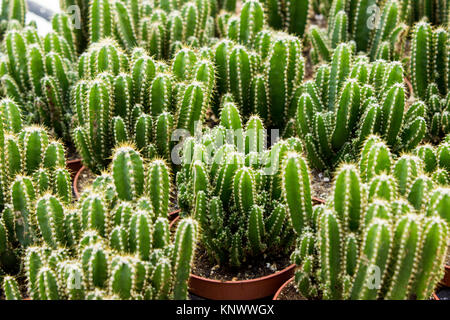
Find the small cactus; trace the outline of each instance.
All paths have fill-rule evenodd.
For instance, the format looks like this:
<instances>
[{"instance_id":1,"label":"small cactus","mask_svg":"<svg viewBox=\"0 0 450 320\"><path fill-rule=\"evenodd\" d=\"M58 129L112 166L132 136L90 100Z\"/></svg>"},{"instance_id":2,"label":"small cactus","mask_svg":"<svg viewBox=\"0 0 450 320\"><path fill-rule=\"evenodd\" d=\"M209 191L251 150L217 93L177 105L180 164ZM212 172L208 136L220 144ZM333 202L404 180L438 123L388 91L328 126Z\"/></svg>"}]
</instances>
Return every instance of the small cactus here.
<instances>
[{"instance_id":1,"label":"small cactus","mask_svg":"<svg viewBox=\"0 0 450 320\"><path fill-rule=\"evenodd\" d=\"M419 102L414 104L407 110L405 104L406 96L403 84L403 69L399 63L380 60L371 64L364 58L357 58L353 56L351 46L347 44L340 44L334 52L331 63L320 67L316 75L316 79L305 83L295 102L297 109L297 129L299 136L303 137L306 151L311 162L318 169L333 168L343 161L354 160L366 138L372 134L380 134L396 152L409 151L415 148L422 140L426 133L426 124L425 119L426 108L424 104Z\"/></svg>"},{"instance_id":2,"label":"small cactus","mask_svg":"<svg viewBox=\"0 0 450 320\"><path fill-rule=\"evenodd\" d=\"M215 261L221 265L240 266L250 259L264 254L275 254L281 250L289 250L293 231L287 218L287 210L297 210L298 200L306 208L311 208L311 198L309 188L309 177L305 161L295 151L298 144L279 141L269 150L265 149L264 126L260 117L254 116L249 119L247 124L244 128L239 112L234 104L225 100L222 109L221 124L213 129L205 131L201 138L192 138L185 142L182 157L182 168L177 175L177 184L179 192L178 203L183 212L190 215L199 222L202 231L201 244L207 251L211 260ZM281 183L284 179L304 191L304 197L298 199L293 195L288 204L281 200L282 189ZM293 164L300 163L304 166L298 169L284 166L284 157L289 157ZM292 187L286 187L285 191L289 193Z\"/></svg>"},{"instance_id":3,"label":"small cactus","mask_svg":"<svg viewBox=\"0 0 450 320\"><path fill-rule=\"evenodd\" d=\"M394 300L411 299L428 299L442 275L442 267L447 248L448 228L444 220L439 215L439 210L443 208L441 200L446 191L436 191L439 195L433 195L431 190L423 189L425 199L440 199L435 202L426 200L416 207L417 196L421 193L414 189L415 181L424 181L424 163L414 156L406 155L394 161L387 145L380 138L370 136L364 145L359 166L352 164L343 164L336 174L333 193L326 204L315 208L316 215L308 220L297 241L297 247L292 256L292 260L300 266L295 277L298 290L303 295L310 298L363 300L384 299ZM373 285L373 274L377 274L378 287ZM391 193L395 193L395 197L388 198Z\"/></svg>"}]
</instances>

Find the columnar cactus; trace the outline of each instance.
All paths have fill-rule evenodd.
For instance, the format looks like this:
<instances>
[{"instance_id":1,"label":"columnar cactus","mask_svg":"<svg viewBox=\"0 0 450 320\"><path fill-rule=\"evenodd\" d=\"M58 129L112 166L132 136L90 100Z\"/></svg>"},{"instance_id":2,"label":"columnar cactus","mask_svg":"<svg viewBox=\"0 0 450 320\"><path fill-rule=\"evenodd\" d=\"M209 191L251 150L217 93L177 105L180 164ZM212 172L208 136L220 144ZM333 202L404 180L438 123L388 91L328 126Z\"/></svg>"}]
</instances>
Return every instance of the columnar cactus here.
<instances>
[{"instance_id":1,"label":"columnar cactus","mask_svg":"<svg viewBox=\"0 0 450 320\"><path fill-rule=\"evenodd\" d=\"M381 60L369 64L365 57L353 57L351 45L347 44L340 44L335 51L330 64L321 66L317 71L315 80L306 82L301 89L294 103L297 109L297 127L298 135L303 138L306 150L311 163L319 169L332 168L342 161L355 159L364 140L371 134L380 134L396 152L411 150L417 146L426 134L426 125L425 120L426 106L419 101L406 109L406 94L403 85L403 67L397 62L388 62Z\"/></svg>"},{"instance_id":2,"label":"columnar cactus","mask_svg":"<svg viewBox=\"0 0 450 320\"><path fill-rule=\"evenodd\" d=\"M448 74L449 66L448 31L443 28L433 29L431 25L427 22L421 21L415 25L412 36L411 67L411 80L416 97L427 103L428 109L426 120L428 128L429 137L432 141L437 142L445 135L450 132L450 118L448 105L449 83Z\"/></svg>"},{"instance_id":3,"label":"columnar cactus","mask_svg":"<svg viewBox=\"0 0 450 320\"><path fill-rule=\"evenodd\" d=\"M43 241L41 245L28 247L24 260L28 283L27 287L29 296L35 300L84 299L183 299L187 299L187 283L198 234L197 222L189 218L181 220L172 241L167 218L168 210L168 202L163 199L168 197L169 191L168 168L159 160L154 161L144 168L142 159L137 151L126 145L115 149L111 169L102 175L82 196L75 208L70 208L55 197L47 194L37 201L35 216L37 221L36 231ZM11 299L17 297L13 279L7 277L4 287ZM108 184L113 188L114 197L108 197L104 183L106 176L110 177ZM158 194L153 191L158 183L162 183ZM125 184L132 192L124 190ZM167 184L161 182L166 180Z\"/></svg>"},{"instance_id":4,"label":"columnar cactus","mask_svg":"<svg viewBox=\"0 0 450 320\"><path fill-rule=\"evenodd\" d=\"M4 62L6 70L1 74L2 86L4 95L21 105L27 122L38 122L45 125L51 129L60 137L70 142L70 129L72 112L70 108L70 88L77 78L72 66L76 58L74 44L67 41L71 38L66 38L53 31L42 37L37 34L37 30L31 26L24 29L8 31L5 37L5 53Z\"/></svg>"},{"instance_id":5,"label":"columnar cactus","mask_svg":"<svg viewBox=\"0 0 450 320\"><path fill-rule=\"evenodd\" d=\"M263 0L262 3L264 3L267 19L269 26L277 30L284 30L303 38L303 36L307 27L312 9L312 5L313 1L309 0L301 0L297 1L285 0L280 1L270 0Z\"/></svg>"},{"instance_id":6,"label":"columnar cactus","mask_svg":"<svg viewBox=\"0 0 450 320\"><path fill-rule=\"evenodd\" d=\"M192 216L198 221L202 230L201 243L208 253L211 259L222 265L240 266L250 259L255 258L263 254L275 254L289 249L292 244L292 228L287 218L287 205L281 198L280 184L284 173L289 177L294 168L282 168L283 158L288 157L294 163L302 163L305 171L303 177L292 180L293 185L302 187L308 175L305 162L296 152L300 152L298 139L278 141L270 150L266 149L265 130L261 119L256 116L251 117L244 128L237 108L234 103L225 100L222 110L221 124L213 129L205 131L201 137L191 138L185 141L182 156L182 169L177 173L178 202L183 212ZM307 207L311 207L311 197L308 189L301 199L292 199L292 201L300 201Z\"/></svg>"},{"instance_id":7,"label":"columnar cactus","mask_svg":"<svg viewBox=\"0 0 450 320\"><path fill-rule=\"evenodd\" d=\"M37 126L23 127L19 108L10 100L3 100L0 104L0 148L1 152L0 183L0 269L15 271L16 255L21 249L39 242L42 236L48 241L52 243L62 243L60 226L52 221L60 221L60 210L54 206L54 198L68 205L72 199L71 179L68 171L65 167L65 151L62 144L52 139L44 129ZM36 212L45 214L45 217L36 217ZM38 226L46 226L42 235ZM49 201L38 201L42 196Z\"/></svg>"},{"instance_id":8,"label":"columnar cactus","mask_svg":"<svg viewBox=\"0 0 450 320\"><path fill-rule=\"evenodd\" d=\"M72 107L76 114L77 126L74 131L74 141L86 165L95 172L99 172L106 167L113 148L120 143L131 142L137 146L146 157L150 158L158 154L166 159L170 159L171 145L171 134L174 129L183 129L194 135L194 125L203 123L215 84L214 66L209 60L200 58L199 53L191 52L194 57L187 65L181 56L188 50L183 48L176 54L171 73L168 66L156 61L142 52L139 48L134 50L131 58L121 50L115 42L108 39L93 45L80 59L79 64L80 77L86 78L76 84L72 91ZM181 71L179 67L188 69Z\"/></svg>"},{"instance_id":9,"label":"columnar cactus","mask_svg":"<svg viewBox=\"0 0 450 320\"><path fill-rule=\"evenodd\" d=\"M25 26L25 18L27 11L27 1L23 0L6 0L2 2L0 10L0 37L3 41L4 32L9 29L18 27L20 28Z\"/></svg>"},{"instance_id":10,"label":"columnar cactus","mask_svg":"<svg viewBox=\"0 0 450 320\"><path fill-rule=\"evenodd\" d=\"M336 47L341 43L349 41L354 41L356 52L362 51L367 53L371 60L381 59L390 60L396 60L401 58L402 43L405 35L406 27L402 22L400 4L398 0L390 0L386 2L373 0L371 1L353 1L350 5L341 0L334 0L330 9L328 21L328 30L322 30L316 26L311 28L309 36L313 47L314 55L318 56L325 61L329 61ZM381 12L378 11L381 5Z\"/></svg>"},{"instance_id":11,"label":"columnar cactus","mask_svg":"<svg viewBox=\"0 0 450 320\"><path fill-rule=\"evenodd\" d=\"M433 291L436 284L441 278L447 247L448 227L444 219L439 216L439 212L443 207L440 202L448 193L439 189L433 194L432 189L420 188L416 185L426 186L422 183L426 177L423 163L409 154L396 160L392 158L388 146L379 138L371 135L364 145L359 166L352 164L343 164L337 172L334 184L334 190L326 205L315 207L311 216L311 210L297 205L293 214L290 210L291 219L296 219L300 216L305 217L304 227L298 232L297 248L291 259L300 266L296 274L296 282L299 292L307 298L364 300L377 299L428 299ZM434 203L427 199L439 199ZM423 201L417 206L420 196ZM395 197L385 198L394 193Z\"/></svg>"},{"instance_id":12,"label":"columnar cactus","mask_svg":"<svg viewBox=\"0 0 450 320\"><path fill-rule=\"evenodd\" d=\"M78 52L82 53L87 46L108 38L112 38L119 42L122 48L131 53L136 46L144 47L151 56L157 59L170 59L178 47L184 44L188 44L197 47L209 44L215 33L215 17L221 7L231 10L235 7L235 1L226 1L220 5L216 0L168 1L158 1L144 2L140 1L80 0L63 0L63 7L69 15L77 19L78 26L71 26L76 39Z\"/></svg>"},{"instance_id":13,"label":"columnar cactus","mask_svg":"<svg viewBox=\"0 0 450 320\"><path fill-rule=\"evenodd\" d=\"M437 0L433 1L427 0L419 0L415 1L411 0L401 1L401 15L403 20L410 25L425 18L434 25L444 25L448 23L449 5L448 1L442 0Z\"/></svg>"},{"instance_id":14,"label":"columnar cactus","mask_svg":"<svg viewBox=\"0 0 450 320\"><path fill-rule=\"evenodd\" d=\"M288 124L289 120L293 118L296 110L292 108L292 102L304 78L304 59L302 55L302 45L299 38L283 33L275 33L262 30L256 36L253 50L225 39L216 44L214 56L219 75L217 84L219 96L231 93L235 102L239 104L244 115L256 114L263 118L268 127L279 129L284 131Z\"/></svg>"}]
</instances>

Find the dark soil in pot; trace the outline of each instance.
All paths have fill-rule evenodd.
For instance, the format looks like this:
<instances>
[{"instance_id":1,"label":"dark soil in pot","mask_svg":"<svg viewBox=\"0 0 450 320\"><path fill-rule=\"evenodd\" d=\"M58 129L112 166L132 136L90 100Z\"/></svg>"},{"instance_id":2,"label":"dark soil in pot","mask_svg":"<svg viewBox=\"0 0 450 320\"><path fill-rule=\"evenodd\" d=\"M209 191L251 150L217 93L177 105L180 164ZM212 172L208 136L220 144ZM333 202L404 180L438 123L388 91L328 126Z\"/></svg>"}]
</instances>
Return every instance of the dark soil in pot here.
<instances>
[{"instance_id":1,"label":"dark soil in pot","mask_svg":"<svg viewBox=\"0 0 450 320\"><path fill-rule=\"evenodd\" d=\"M296 281L292 280L282 289L277 298L277 300L285 300L289 301L302 300L308 300L300 294L297 290L295 286L295 282Z\"/></svg>"},{"instance_id":2,"label":"dark soil in pot","mask_svg":"<svg viewBox=\"0 0 450 320\"><path fill-rule=\"evenodd\" d=\"M439 299L440 300L450 300L450 288L445 287L441 287L436 290L436 295Z\"/></svg>"},{"instance_id":3,"label":"dark soil in pot","mask_svg":"<svg viewBox=\"0 0 450 320\"><path fill-rule=\"evenodd\" d=\"M263 257L249 261L239 268L235 268L220 266L211 261L205 249L199 245L197 249L192 270L192 274L201 277L212 280L225 281L239 281L256 279L271 275L275 273L283 270L291 265L290 259L289 255L281 255L270 259Z\"/></svg>"},{"instance_id":4,"label":"dark soil in pot","mask_svg":"<svg viewBox=\"0 0 450 320\"><path fill-rule=\"evenodd\" d=\"M78 178L76 187L78 191L78 194L81 195L85 189L91 185L96 178L97 176L89 169L85 167L83 171L80 173Z\"/></svg>"},{"instance_id":5,"label":"dark soil in pot","mask_svg":"<svg viewBox=\"0 0 450 320\"><path fill-rule=\"evenodd\" d=\"M331 192L332 192L333 182L332 184L332 179L328 177L323 173L317 170L313 169L312 171L311 169L311 188L312 196L323 200L327 199Z\"/></svg>"}]
</instances>

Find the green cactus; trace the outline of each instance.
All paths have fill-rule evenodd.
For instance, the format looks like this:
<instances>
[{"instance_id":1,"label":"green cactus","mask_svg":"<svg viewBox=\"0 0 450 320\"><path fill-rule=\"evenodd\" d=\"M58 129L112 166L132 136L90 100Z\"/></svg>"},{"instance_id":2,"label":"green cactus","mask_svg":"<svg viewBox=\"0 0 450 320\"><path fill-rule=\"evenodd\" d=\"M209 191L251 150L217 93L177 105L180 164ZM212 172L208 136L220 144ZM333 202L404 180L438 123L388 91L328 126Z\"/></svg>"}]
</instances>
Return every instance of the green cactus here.
<instances>
[{"instance_id":1,"label":"green cactus","mask_svg":"<svg viewBox=\"0 0 450 320\"><path fill-rule=\"evenodd\" d=\"M422 19L426 19L430 22L435 25L443 25L448 23L448 13L449 5L447 1L443 0L432 1L426 0L410 1L412 0L406 0L401 2L401 16L404 21L410 25L414 24L413 23Z\"/></svg>"},{"instance_id":2,"label":"green cactus","mask_svg":"<svg viewBox=\"0 0 450 320\"><path fill-rule=\"evenodd\" d=\"M54 32L50 32L45 36L39 36L36 29L32 27L27 27L22 30L12 30L7 32L5 41L6 53L4 59L8 70L2 74L2 88L5 95L20 105L25 119L26 123L37 122L45 125L54 131L58 137L70 142L70 130L72 111L69 104L70 100L70 87L76 80L76 75L73 69L73 64L76 60L74 49L67 38Z\"/></svg>"},{"instance_id":3,"label":"green cactus","mask_svg":"<svg viewBox=\"0 0 450 320\"><path fill-rule=\"evenodd\" d=\"M372 61L377 59L392 60L399 60L402 56L402 46L405 36L406 28L401 17L401 10L399 1L395 0L383 1L372 0L368 1L363 0L353 1L350 3L340 0L334 0L331 6L328 21L328 30L323 30L316 26L311 27L309 35L311 43L315 53L325 62L330 61L333 52L339 44L350 41L354 41L355 48L357 52L366 52Z\"/></svg>"},{"instance_id":4,"label":"green cactus","mask_svg":"<svg viewBox=\"0 0 450 320\"><path fill-rule=\"evenodd\" d=\"M415 156L405 155L394 161L386 143L377 137L370 136L364 144L359 165L349 164L342 165L336 174L333 193L325 204L316 208L317 216L306 221L307 228L302 230L297 241L297 247L292 256L292 260L300 266L296 274L296 284L299 292L307 298L364 300L383 299L395 300L410 299L428 299L442 275L442 264L445 258L447 246L448 230L444 219L439 216L445 206L440 200L445 198L445 191L441 190L434 195L432 189L422 188L420 193L414 186L425 180L425 164ZM420 196L429 199L436 199L416 205Z\"/></svg>"},{"instance_id":5,"label":"green cactus","mask_svg":"<svg viewBox=\"0 0 450 320\"><path fill-rule=\"evenodd\" d=\"M303 86L294 104L297 109L297 127L298 135L303 137L305 148L311 163L318 169L324 169L336 167L340 162L348 160L355 160L363 143L370 134L377 134L383 137L395 152L409 151L415 148L422 140L426 134L425 107L423 103L415 103L407 111L405 90L403 86L403 69L399 63L380 60L370 64L366 58L353 56L350 44L340 44L335 51L330 64L322 66L316 74L315 80L306 82Z\"/></svg>"},{"instance_id":6,"label":"green cactus","mask_svg":"<svg viewBox=\"0 0 450 320\"><path fill-rule=\"evenodd\" d=\"M108 39L95 44L80 58L79 67L80 76L90 76L92 80L81 80L72 88L72 108L75 112L77 125L73 134L75 143L86 165L92 170L98 173L107 166L114 146L125 143L132 143L148 158L159 155L169 160L171 156L171 136L174 129L183 129L194 135L194 125L203 123L214 87L215 80L214 67L209 60L201 59L197 53L193 53L192 69L184 71L178 69L184 50L180 50L172 65L173 74L169 70L169 66L156 61L136 48L130 57L119 48L118 44ZM177 81L177 76L183 78Z\"/></svg>"},{"instance_id":7,"label":"green cactus","mask_svg":"<svg viewBox=\"0 0 450 320\"><path fill-rule=\"evenodd\" d=\"M299 140L279 141L270 149L266 149L265 130L261 119L256 116L251 117L244 128L237 106L225 100L222 107L221 124L213 129L206 129L201 137L188 139L184 145L182 157L182 169L177 173L178 203L183 212L190 215L199 222L202 231L201 238L202 247L207 250L210 259L221 265L238 267L253 258L266 254L276 254L291 247L293 230L287 218L287 210L298 205L296 201L300 201L307 208L311 208L311 199L309 187L309 178L305 161L296 153ZM286 179L294 175L289 182L297 185L300 190L304 190L304 198L298 199L293 195L291 208L281 200L281 184L286 170ZM294 163L302 163L303 167L297 170L293 168L285 169L283 161L288 155ZM295 176L300 170L304 170L301 177Z\"/></svg>"},{"instance_id":8,"label":"green cactus","mask_svg":"<svg viewBox=\"0 0 450 320\"><path fill-rule=\"evenodd\" d=\"M146 165L137 151L126 145L115 149L110 169L97 179L82 195L78 203L71 207L49 194L42 196L37 202L36 208L31 208L30 215L36 219L35 228L37 238L42 240L41 246L29 246L26 250L24 262L26 272L28 293L33 300L57 300L61 299L78 300L95 298L109 299L113 297L123 300L162 299L187 299L187 284L198 234L197 222L191 219L182 219L172 241L167 217L169 185L168 169L161 160L155 160ZM13 280L9 278L3 287L8 288L8 296L12 298L16 296ZM158 180L161 184L158 197L153 188ZM124 191L123 182L132 190L132 196ZM111 187L113 195L109 197L105 191Z\"/></svg>"}]
</instances>

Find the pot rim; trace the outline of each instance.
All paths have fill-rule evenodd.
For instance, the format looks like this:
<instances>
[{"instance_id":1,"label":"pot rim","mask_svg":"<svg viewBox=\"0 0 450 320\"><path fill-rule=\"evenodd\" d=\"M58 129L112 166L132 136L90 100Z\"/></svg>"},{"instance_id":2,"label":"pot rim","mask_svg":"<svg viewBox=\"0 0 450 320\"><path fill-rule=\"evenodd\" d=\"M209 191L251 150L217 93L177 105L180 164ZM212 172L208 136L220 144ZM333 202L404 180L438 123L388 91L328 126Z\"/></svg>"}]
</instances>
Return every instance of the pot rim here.
<instances>
[{"instance_id":1,"label":"pot rim","mask_svg":"<svg viewBox=\"0 0 450 320\"><path fill-rule=\"evenodd\" d=\"M253 279L246 280L232 281L224 281L206 278L190 273L190 278L206 282L223 285L236 285L236 286L244 284L248 284L267 280L277 277L280 275L290 271L296 268L296 264L291 264L285 268L269 275ZM182 218L179 216L173 220L170 225L170 229L171 229L175 226L174 225Z\"/></svg>"},{"instance_id":2,"label":"pot rim","mask_svg":"<svg viewBox=\"0 0 450 320\"><path fill-rule=\"evenodd\" d=\"M278 299L282 291L293 281L295 277L293 277L291 278L284 283L278 290L275 294L273 298L274 301L278 301Z\"/></svg>"},{"instance_id":3,"label":"pot rim","mask_svg":"<svg viewBox=\"0 0 450 320\"><path fill-rule=\"evenodd\" d=\"M80 194L78 188L78 181L81 174L81 173L87 169L87 167L83 165L80 169L76 174L74 178L73 185L74 192L75 196L75 199L79 199L80 198Z\"/></svg>"}]
</instances>

